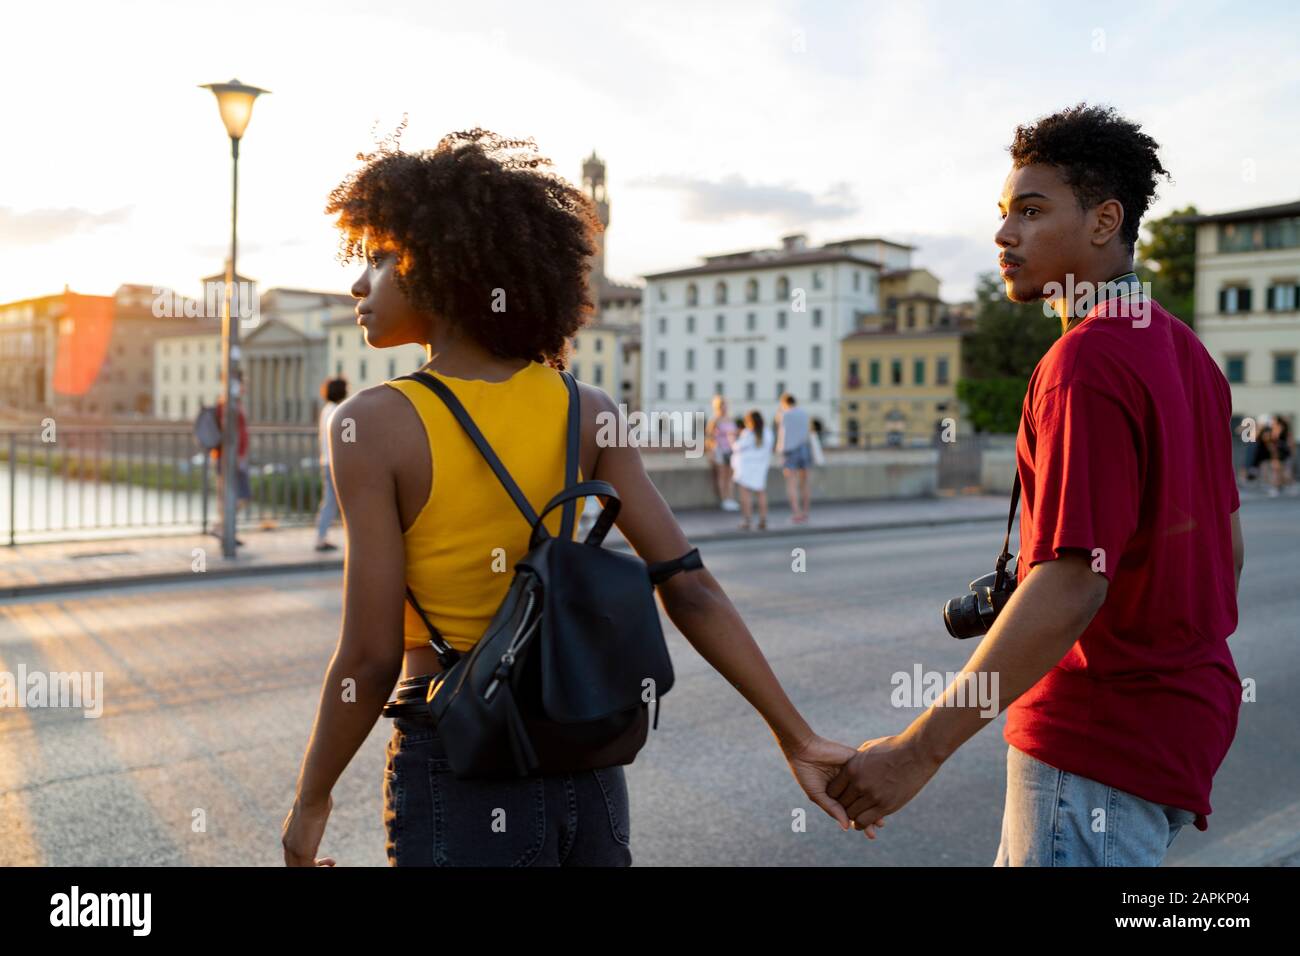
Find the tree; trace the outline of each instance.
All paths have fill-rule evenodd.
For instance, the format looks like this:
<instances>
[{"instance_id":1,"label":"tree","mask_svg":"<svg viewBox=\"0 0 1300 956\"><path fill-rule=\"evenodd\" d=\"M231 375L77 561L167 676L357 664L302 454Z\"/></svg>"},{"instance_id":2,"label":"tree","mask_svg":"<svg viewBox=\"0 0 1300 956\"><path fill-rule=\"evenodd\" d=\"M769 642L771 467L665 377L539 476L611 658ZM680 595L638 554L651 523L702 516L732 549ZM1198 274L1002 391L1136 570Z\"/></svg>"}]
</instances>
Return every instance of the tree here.
<instances>
[{"instance_id":1,"label":"tree","mask_svg":"<svg viewBox=\"0 0 1300 956\"><path fill-rule=\"evenodd\" d=\"M1021 406L1033 368L1060 334L1060 321L1055 313L1045 313L1043 302L1015 303L1006 297L1002 280L992 272L981 274L977 280L975 327L963 340L963 373L957 387L958 398L966 404L973 427L980 432L1014 433L1018 428Z\"/></svg>"},{"instance_id":2,"label":"tree","mask_svg":"<svg viewBox=\"0 0 1300 956\"><path fill-rule=\"evenodd\" d=\"M1141 281L1150 282L1153 297L1167 310L1194 328L1195 225L1173 220L1180 217L1196 215L1198 209L1193 205L1144 224L1148 239L1139 241L1137 249L1137 270Z\"/></svg>"}]
</instances>

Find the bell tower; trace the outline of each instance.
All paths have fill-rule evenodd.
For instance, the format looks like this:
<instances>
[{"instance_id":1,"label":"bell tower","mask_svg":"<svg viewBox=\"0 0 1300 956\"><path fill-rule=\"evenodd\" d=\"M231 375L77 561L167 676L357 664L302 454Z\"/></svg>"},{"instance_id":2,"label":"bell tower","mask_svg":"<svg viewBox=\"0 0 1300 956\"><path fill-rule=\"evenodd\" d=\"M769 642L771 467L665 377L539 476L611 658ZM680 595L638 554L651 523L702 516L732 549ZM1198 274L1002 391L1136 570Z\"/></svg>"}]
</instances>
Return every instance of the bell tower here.
<instances>
[{"instance_id":1,"label":"bell tower","mask_svg":"<svg viewBox=\"0 0 1300 956\"><path fill-rule=\"evenodd\" d=\"M603 228L600 235L595 238L596 252L592 259L591 272L591 283L593 287L594 299L605 282L605 235L609 225L609 204L607 196L605 178L606 166L593 149L592 154L583 163L583 188L595 207L597 216Z\"/></svg>"}]
</instances>

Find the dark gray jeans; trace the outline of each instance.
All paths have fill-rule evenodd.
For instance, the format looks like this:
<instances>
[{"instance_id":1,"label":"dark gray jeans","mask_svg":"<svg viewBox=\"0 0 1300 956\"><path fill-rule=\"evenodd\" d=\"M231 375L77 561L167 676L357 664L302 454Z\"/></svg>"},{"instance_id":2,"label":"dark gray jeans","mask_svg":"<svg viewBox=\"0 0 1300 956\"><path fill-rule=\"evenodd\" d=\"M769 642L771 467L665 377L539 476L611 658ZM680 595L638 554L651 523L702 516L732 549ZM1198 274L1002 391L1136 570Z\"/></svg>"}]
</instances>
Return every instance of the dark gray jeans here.
<instances>
[{"instance_id":1,"label":"dark gray jeans","mask_svg":"<svg viewBox=\"0 0 1300 956\"><path fill-rule=\"evenodd\" d=\"M625 775L621 766L542 777L501 780L461 779L452 774L441 739L427 721L398 717L388 745L384 784L384 819L388 860L394 866L627 866L631 864L629 806Z\"/></svg>"}]
</instances>

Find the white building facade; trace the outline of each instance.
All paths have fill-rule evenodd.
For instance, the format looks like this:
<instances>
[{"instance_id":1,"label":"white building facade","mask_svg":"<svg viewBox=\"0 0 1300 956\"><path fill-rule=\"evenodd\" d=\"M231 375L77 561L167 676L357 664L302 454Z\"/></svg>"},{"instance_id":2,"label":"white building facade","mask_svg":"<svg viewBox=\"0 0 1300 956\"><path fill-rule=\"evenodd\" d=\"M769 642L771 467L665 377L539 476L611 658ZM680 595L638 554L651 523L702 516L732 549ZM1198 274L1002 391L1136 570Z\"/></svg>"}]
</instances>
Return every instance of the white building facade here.
<instances>
[{"instance_id":1,"label":"white building facade","mask_svg":"<svg viewBox=\"0 0 1300 956\"><path fill-rule=\"evenodd\" d=\"M1223 369L1232 387L1234 418L1288 415L1293 427L1300 422L1300 388L1297 384L1297 353L1300 349L1300 201L1286 204L1186 218L1196 226L1195 328L1203 343Z\"/></svg>"},{"instance_id":2,"label":"white building facade","mask_svg":"<svg viewBox=\"0 0 1300 956\"><path fill-rule=\"evenodd\" d=\"M788 392L823 425L828 444L839 444L840 341L880 309L879 282L882 271L910 268L912 246L875 238L848 240L810 248L802 233L783 237L781 247L707 257L700 266L647 275L642 308L642 409L648 413L711 413L712 396L723 394L733 418L757 408L770 424L782 393Z\"/></svg>"}]
</instances>

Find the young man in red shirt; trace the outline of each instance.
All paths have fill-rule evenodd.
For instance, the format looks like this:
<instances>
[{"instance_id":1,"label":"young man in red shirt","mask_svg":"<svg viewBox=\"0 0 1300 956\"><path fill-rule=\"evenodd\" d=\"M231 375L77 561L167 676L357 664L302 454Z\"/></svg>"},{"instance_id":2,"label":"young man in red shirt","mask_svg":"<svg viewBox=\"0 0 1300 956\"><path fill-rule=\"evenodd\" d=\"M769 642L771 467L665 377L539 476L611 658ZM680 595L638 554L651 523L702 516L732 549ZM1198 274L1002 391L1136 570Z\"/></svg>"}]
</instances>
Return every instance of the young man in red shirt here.
<instances>
[{"instance_id":1,"label":"young man in red shirt","mask_svg":"<svg viewBox=\"0 0 1300 956\"><path fill-rule=\"evenodd\" d=\"M1241 685L1226 640L1237 624L1236 588L1244 558L1231 449L1231 392L1224 376L1189 327L1142 294L1132 270L1138 226L1164 170L1154 140L1111 110L1079 105L1017 129L1011 152L1013 163L998 204L1003 220L995 238L1008 297L1017 302L1048 301L1061 317L1063 334L1038 364L1028 386L1017 443L1017 470L1023 490L1016 589L964 670L997 678L998 709L1007 708L1008 779L998 865L1158 865L1182 825L1206 829L1211 782L1235 735ZM913 797L952 753L990 719L990 712L960 705L959 679L902 734L865 742L829 788L854 820L865 823L897 810Z\"/></svg>"}]
</instances>

